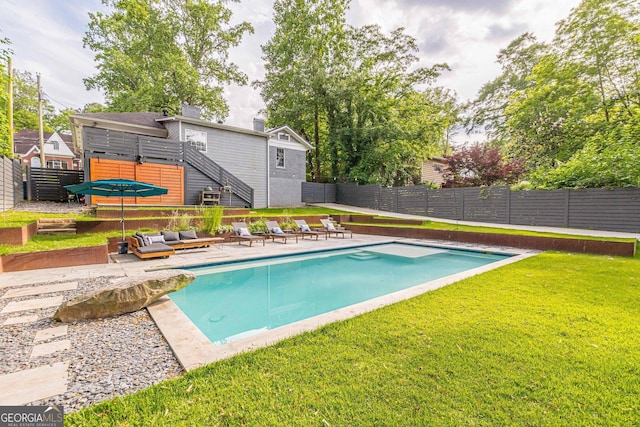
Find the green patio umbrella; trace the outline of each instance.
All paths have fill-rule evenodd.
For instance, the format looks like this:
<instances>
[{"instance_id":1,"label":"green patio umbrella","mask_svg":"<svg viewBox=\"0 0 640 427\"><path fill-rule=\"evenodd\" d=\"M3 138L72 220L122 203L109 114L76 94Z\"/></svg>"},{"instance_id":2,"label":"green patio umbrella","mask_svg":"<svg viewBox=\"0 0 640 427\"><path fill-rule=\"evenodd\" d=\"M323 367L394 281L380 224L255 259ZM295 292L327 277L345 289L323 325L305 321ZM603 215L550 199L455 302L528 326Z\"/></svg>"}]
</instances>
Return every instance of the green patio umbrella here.
<instances>
[{"instance_id":1,"label":"green patio umbrella","mask_svg":"<svg viewBox=\"0 0 640 427\"><path fill-rule=\"evenodd\" d=\"M168 194L168 189L152 184L126 179L112 179L108 180L102 180L90 181L79 184L64 186L69 191L75 194L104 196L109 197L121 197L121 211L122 239L124 242L125 238L124 210L123 201L123 197L146 197Z\"/></svg>"}]
</instances>

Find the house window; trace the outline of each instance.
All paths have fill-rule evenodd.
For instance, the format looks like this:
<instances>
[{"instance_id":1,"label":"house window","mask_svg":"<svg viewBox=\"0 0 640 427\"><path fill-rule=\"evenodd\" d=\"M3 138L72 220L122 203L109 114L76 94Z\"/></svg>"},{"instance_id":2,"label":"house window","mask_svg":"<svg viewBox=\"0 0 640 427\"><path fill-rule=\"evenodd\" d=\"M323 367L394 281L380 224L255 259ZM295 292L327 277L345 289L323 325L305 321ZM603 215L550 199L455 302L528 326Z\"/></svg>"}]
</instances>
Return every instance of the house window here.
<instances>
[{"instance_id":1,"label":"house window","mask_svg":"<svg viewBox=\"0 0 640 427\"><path fill-rule=\"evenodd\" d=\"M285 152L284 148L276 148L276 167L279 168L285 168Z\"/></svg>"},{"instance_id":2,"label":"house window","mask_svg":"<svg viewBox=\"0 0 640 427\"><path fill-rule=\"evenodd\" d=\"M53 141L52 144L53 150L58 151L59 151L59 142L55 141Z\"/></svg>"},{"instance_id":3,"label":"house window","mask_svg":"<svg viewBox=\"0 0 640 427\"><path fill-rule=\"evenodd\" d=\"M67 168L67 163L61 160L47 160L46 163L46 167L50 169L61 169L66 170Z\"/></svg>"},{"instance_id":4,"label":"house window","mask_svg":"<svg viewBox=\"0 0 640 427\"><path fill-rule=\"evenodd\" d=\"M202 152L207 152L207 133L203 131L198 131L189 129L185 129L185 139L189 144L197 149Z\"/></svg>"},{"instance_id":5,"label":"house window","mask_svg":"<svg viewBox=\"0 0 640 427\"><path fill-rule=\"evenodd\" d=\"M285 141L290 141L290 135L286 133L282 132L279 132L278 135L278 140Z\"/></svg>"}]
</instances>

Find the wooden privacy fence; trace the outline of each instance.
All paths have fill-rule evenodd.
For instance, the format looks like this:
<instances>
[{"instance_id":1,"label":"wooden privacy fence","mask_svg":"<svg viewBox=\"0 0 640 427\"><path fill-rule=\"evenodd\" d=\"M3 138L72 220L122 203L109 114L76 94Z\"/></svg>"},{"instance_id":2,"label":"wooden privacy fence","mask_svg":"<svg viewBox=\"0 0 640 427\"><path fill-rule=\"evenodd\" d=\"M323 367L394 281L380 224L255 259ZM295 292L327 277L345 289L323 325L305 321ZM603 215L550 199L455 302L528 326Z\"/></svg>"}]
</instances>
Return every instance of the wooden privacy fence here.
<instances>
[{"instance_id":1,"label":"wooden privacy fence","mask_svg":"<svg viewBox=\"0 0 640 427\"><path fill-rule=\"evenodd\" d=\"M485 187L477 188L432 189L422 186L383 188L377 185L303 183L302 194L304 203L337 203L393 212L457 220L505 224L562 227L640 233L640 188L528 191L512 191L506 186Z\"/></svg>"},{"instance_id":2,"label":"wooden privacy fence","mask_svg":"<svg viewBox=\"0 0 640 427\"><path fill-rule=\"evenodd\" d=\"M36 168L27 167L27 199L31 201L45 201L64 202L68 201L68 192L63 186L77 184L83 182L83 171Z\"/></svg>"},{"instance_id":3,"label":"wooden privacy fence","mask_svg":"<svg viewBox=\"0 0 640 427\"><path fill-rule=\"evenodd\" d=\"M0 156L0 211L5 211L12 208L23 199L22 178L22 168L18 160L13 160L3 156Z\"/></svg>"}]
</instances>

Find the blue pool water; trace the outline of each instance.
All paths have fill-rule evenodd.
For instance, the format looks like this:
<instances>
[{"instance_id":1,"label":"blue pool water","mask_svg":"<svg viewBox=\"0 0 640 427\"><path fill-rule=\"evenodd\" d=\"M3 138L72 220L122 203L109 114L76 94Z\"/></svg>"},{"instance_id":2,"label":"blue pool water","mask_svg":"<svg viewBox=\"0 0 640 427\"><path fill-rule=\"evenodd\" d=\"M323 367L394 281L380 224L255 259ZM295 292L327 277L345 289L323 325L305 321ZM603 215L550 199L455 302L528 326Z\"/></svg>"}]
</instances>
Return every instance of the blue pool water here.
<instances>
[{"instance_id":1,"label":"blue pool water","mask_svg":"<svg viewBox=\"0 0 640 427\"><path fill-rule=\"evenodd\" d=\"M199 329L216 345L221 345L301 320L457 273L505 259L510 255L453 250L406 244L391 243L364 247L218 265L190 268L197 276L194 282L169 296Z\"/></svg>"}]
</instances>

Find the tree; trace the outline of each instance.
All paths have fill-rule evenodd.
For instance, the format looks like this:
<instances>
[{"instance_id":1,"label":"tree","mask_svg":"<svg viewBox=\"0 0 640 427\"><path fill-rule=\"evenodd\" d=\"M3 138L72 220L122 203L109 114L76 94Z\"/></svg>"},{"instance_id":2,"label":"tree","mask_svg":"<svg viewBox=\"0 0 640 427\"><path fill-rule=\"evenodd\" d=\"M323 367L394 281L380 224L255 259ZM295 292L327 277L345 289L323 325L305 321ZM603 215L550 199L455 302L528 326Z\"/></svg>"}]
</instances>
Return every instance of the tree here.
<instances>
[{"instance_id":1,"label":"tree","mask_svg":"<svg viewBox=\"0 0 640 427\"><path fill-rule=\"evenodd\" d=\"M513 128L506 123L507 119L505 111L511 103L514 93L525 90L536 83L527 78L543 56L549 51L549 46L543 43L538 42L536 36L530 33L524 33L515 39L504 49L500 50L497 60L502 69L502 74L492 81L484 84L480 90L476 99L468 107L472 115L467 121L468 131L472 132L481 128L486 133L489 140L495 145L503 145L511 140Z\"/></svg>"},{"instance_id":2,"label":"tree","mask_svg":"<svg viewBox=\"0 0 640 427\"><path fill-rule=\"evenodd\" d=\"M597 111L598 98L590 86L581 80L580 69L573 64L563 64L557 55L550 54L543 57L533 69L527 80L534 83L523 90L517 91L511 96L511 102L505 110L506 124L510 130L510 140L502 147L508 155L526 159L527 168L532 171L539 167L549 168L566 161L573 156L599 128L590 118Z\"/></svg>"},{"instance_id":3,"label":"tree","mask_svg":"<svg viewBox=\"0 0 640 427\"><path fill-rule=\"evenodd\" d=\"M485 144L475 144L469 147L463 147L458 149L452 154L444 157L447 167L445 170L445 177L448 181L447 185L452 186L488 186L498 184L511 184L517 182L524 173L523 165L524 163L522 159L512 159L505 161L497 147L491 147Z\"/></svg>"},{"instance_id":4,"label":"tree","mask_svg":"<svg viewBox=\"0 0 640 427\"><path fill-rule=\"evenodd\" d=\"M350 0L301 0L297 1L278 0L274 1L274 14L275 34L262 48L266 72L264 81L254 82L254 86L260 88L261 95L266 105L269 126L290 125L314 144L315 148L312 159L312 174L315 180L321 180L321 164L327 138L326 107L329 88L342 81L346 58L346 11L349 5Z\"/></svg>"},{"instance_id":5,"label":"tree","mask_svg":"<svg viewBox=\"0 0 640 427\"><path fill-rule=\"evenodd\" d=\"M38 106L38 101L39 97L38 93L37 80L29 71L14 70L13 86L14 126L15 130L27 129L34 130L39 129ZM55 130L50 125L55 114L55 108L44 97L42 101L43 123L43 130L49 132Z\"/></svg>"},{"instance_id":6,"label":"tree","mask_svg":"<svg viewBox=\"0 0 640 427\"><path fill-rule=\"evenodd\" d=\"M441 129L437 137L432 137L433 124L444 120L432 118L419 123L425 117L422 107L435 105L437 96L431 92L417 93L415 86L431 84L447 66L443 64L429 68L416 66L417 42L400 28L387 35L383 34L378 26L351 28L346 25L345 13L350 2L346 0L302 0L293 2L277 0L274 5L275 35L263 48L266 72L265 81L255 82L267 106L269 126L290 124L315 144L312 160L313 178L318 181L326 177L385 183L404 182L413 176L421 158L430 153L430 147L440 143L447 129ZM434 99L425 102L425 97Z\"/></svg>"},{"instance_id":7,"label":"tree","mask_svg":"<svg viewBox=\"0 0 640 427\"><path fill-rule=\"evenodd\" d=\"M245 84L247 79L237 66L229 61L228 52L231 47L237 46L245 32L253 32L252 26L246 22L230 26L231 12L226 6L227 0L103 0L104 4L114 8L112 14L90 13L89 29L83 40L85 46L96 52L98 74L84 80L87 89L101 88L105 91L109 110L114 111L157 111L164 109L179 113L182 103L200 107L204 118L226 118L229 108L223 97L223 85L232 83Z\"/></svg>"},{"instance_id":8,"label":"tree","mask_svg":"<svg viewBox=\"0 0 640 427\"><path fill-rule=\"evenodd\" d=\"M633 120L638 120L636 107L640 106L640 10L636 0L583 0L578 7L574 9L568 18L558 23L555 42L563 53L562 57L564 61L577 65L581 72L580 79L590 84L599 97L602 116L605 122Z\"/></svg>"},{"instance_id":9,"label":"tree","mask_svg":"<svg viewBox=\"0 0 640 427\"><path fill-rule=\"evenodd\" d=\"M9 80L7 64L9 56L12 53L9 47L10 43L9 39L5 38L0 38L0 121L0 156L9 156L13 151L10 145L9 136L10 129L8 115L8 110L9 106L8 101L8 85L10 84Z\"/></svg>"},{"instance_id":10,"label":"tree","mask_svg":"<svg viewBox=\"0 0 640 427\"><path fill-rule=\"evenodd\" d=\"M621 124L616 130L605 135L598 135L591 140L569 160L552 170L541 169L531 176L531 182L535 187L543 189L568 188L628 187L640 187L640 133L640 122Z\"/></svg>"}]
</instances>

